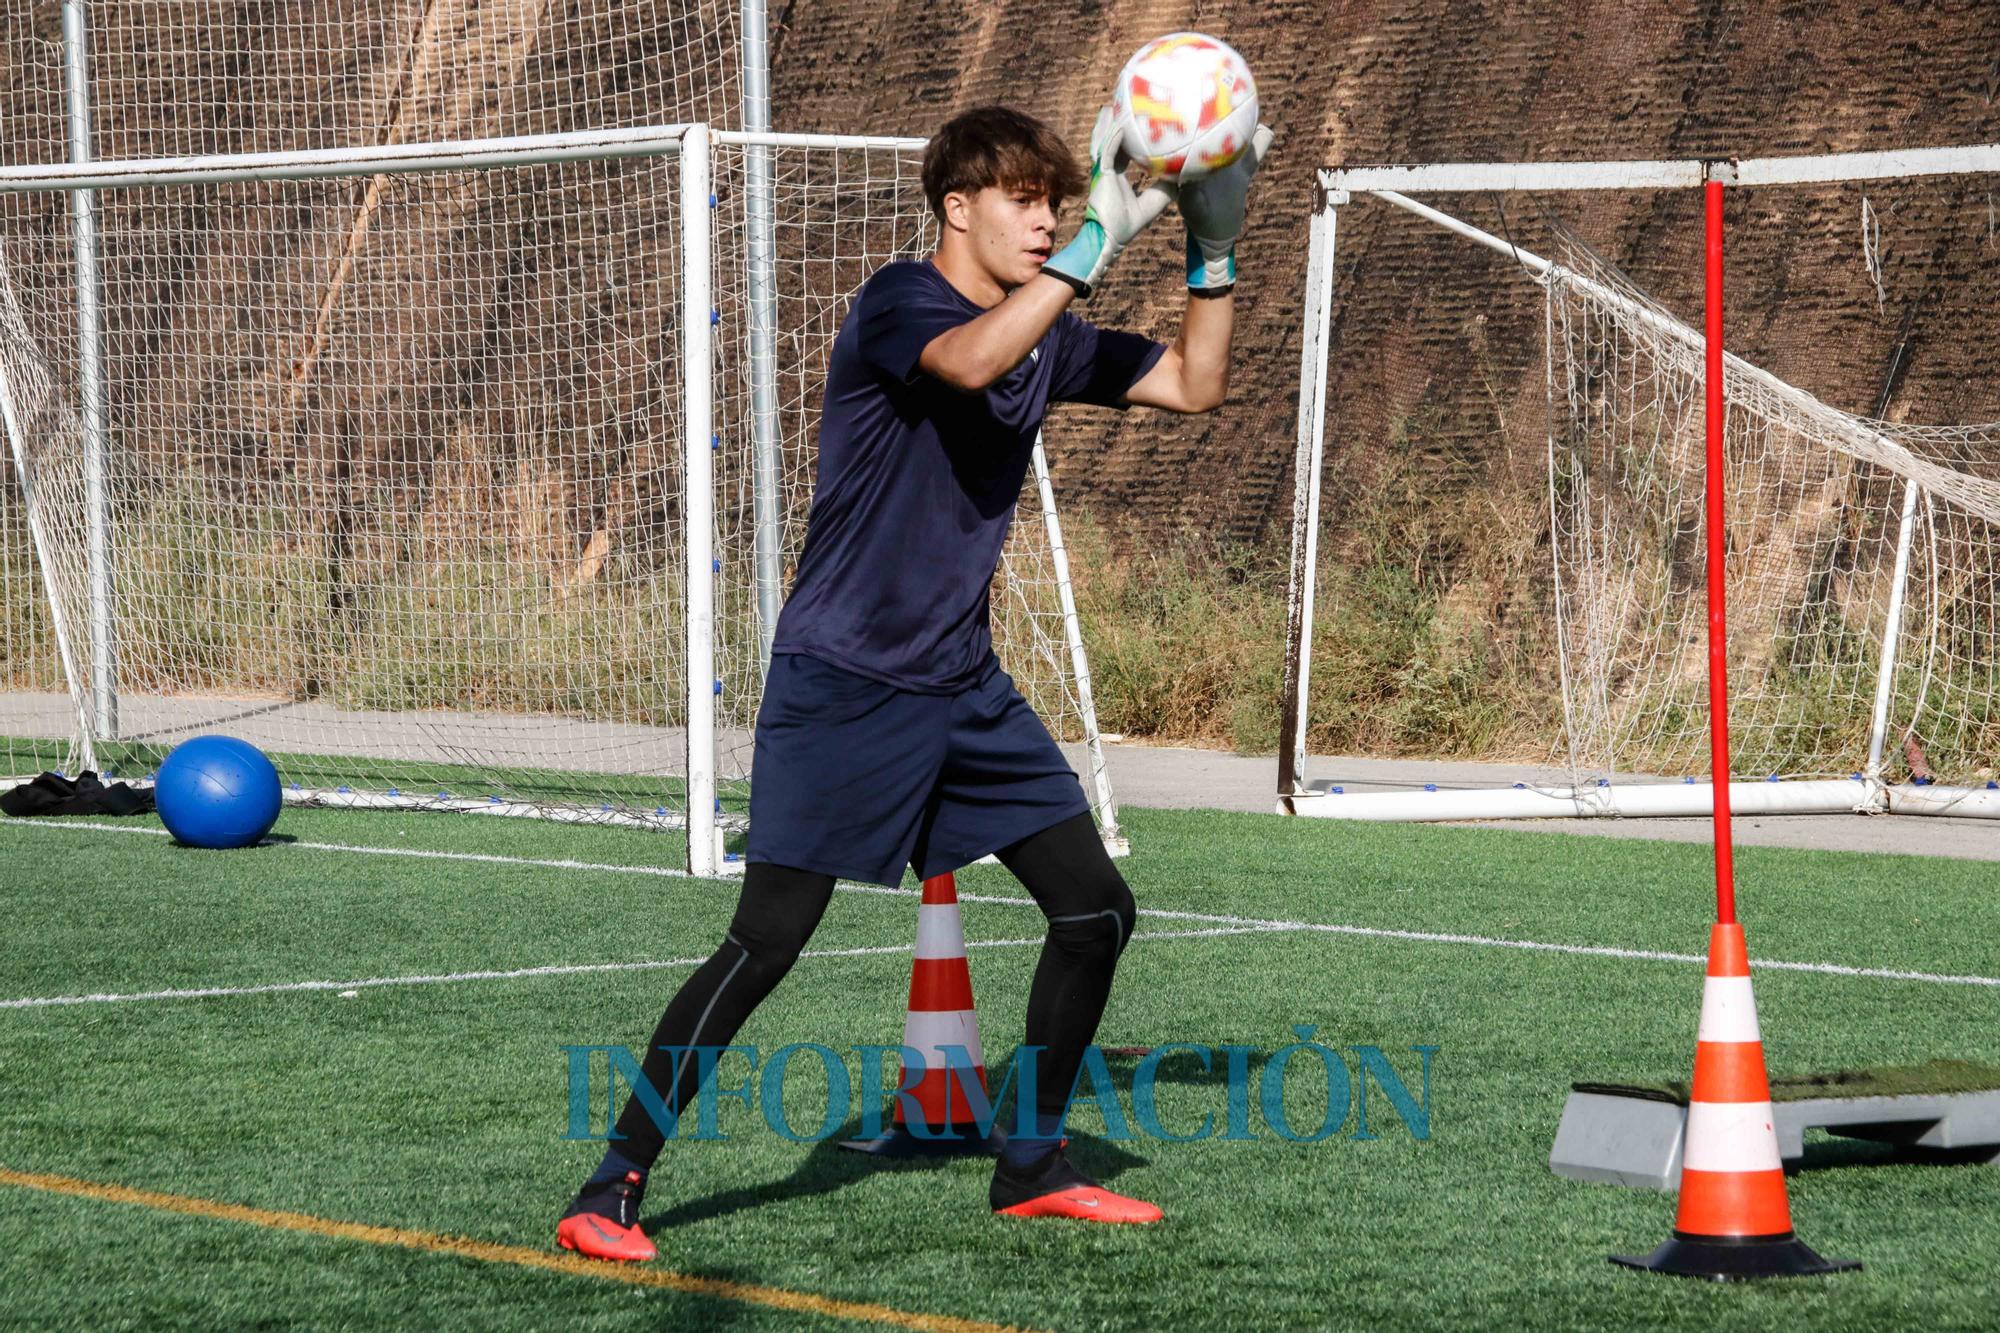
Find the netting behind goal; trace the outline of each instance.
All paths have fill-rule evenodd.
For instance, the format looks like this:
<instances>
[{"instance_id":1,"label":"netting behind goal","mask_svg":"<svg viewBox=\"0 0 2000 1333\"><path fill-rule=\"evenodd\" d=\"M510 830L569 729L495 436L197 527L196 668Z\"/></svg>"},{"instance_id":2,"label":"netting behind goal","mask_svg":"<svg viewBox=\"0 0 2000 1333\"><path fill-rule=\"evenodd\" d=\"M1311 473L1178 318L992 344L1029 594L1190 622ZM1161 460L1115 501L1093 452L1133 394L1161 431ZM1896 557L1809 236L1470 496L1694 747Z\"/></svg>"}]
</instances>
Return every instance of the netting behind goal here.
<instances>
[{"instance_id":1,"label":"netting behind goal","mask_svg":"<svg viewBox=\"0 0 2000 1333\"><path fill-rule=\"evenodd\" d=\"M0 196L0 380L10 446L0 466L0 778L89 765L142 776L185 735L226 728L276 751L295 796L334 803L461 806L682 825L691 788L719 775L715 820L740 832L768 635L803 532L826 351L852 292L879 264L929 248L914 142L798 140L760 147L715 143L711 211L713 367L686 373L679 170L672 154L460 171L385 169L369 176L110 189L94 195L104 323L103 468L92 476L71 200L50 191ZM746 87L736 5L703 0L485 4L470 0L368 0L271 6L102 0L89 5L91 156L102 161L234 153L293 154L698 122L736 126ZM1089 694L1045 466L1038 457L992 599L1001 657L1085 772L1108 837L1117 829L1089 718ZM46 4L9 30L0 119L10 162L59 163L69 155L58 6ZM715 681L690 683L689 524L706 522L687 492L685 403L694 384L713 389ZM713 702L718 743L712 760L689 764L688 740ZM771 175L751 213L752 160Z\"/></svg>"},{"instance_id":2,"label":"netting behind goal","mask_svg":"<svg viewBox=\"0 0 2000 1333\"><path fill-rule=\"evenodd\" d=\"M143 776L166 747L196 730L234 730L280 752L288 784L358 801L473 802L679 822L685 808L679 201L671 158L539 168L97 194L107 330L109 524L118 544L98 561L114 594L110 660L99 655L81 431L70 201L53 193L9 195L0 208L0 334L18 408L1 487L0 767L7 776L95 764ZM222 0L95 0L87 6L92 157L108 159L329 150L703 120L733 126L741 97L736 5L725 0L606 0L489 4L473 0L309 0L250 9ZM60 6L35 3L8 30L0 125L10 163L57 163L69 156Z\"/></svg>"},{"instance_id":3,"label":"netting behind goal","mask_svg":"<svg viewBox=\"0 0 2000 1333\"><path fill-rule=\"evenodd\" d=\"M689 122L736 129L741 92L738 0L285 0L251 6L236 0L87 0L95 157L132 158L313 150ZM15 68L45 67L35 86L54 97L56 143L60 157L60 5L54 0L16 0L6 41Z\"/></svg>"},{"instance_id":4,"label":"netting behind goal","mask_svg":"<svg viewBox=\"0 0 2000 1333\"><path fill-rule=\"evenodd\" d=\"M1358 189L1342 203L1324 400L1329 451L1322 588L1358 558L1423 569L1417 601L1432 617L1427 684L1454 718L1481 724L1432 738L1403 736L1405 753L1523 761L1553 790L1707 778L1709 738L1700 190L1653 188L1421 194L1440 219ZM2000 759L2000 403L1994 384L2000 243L1994 175L1974 173L1727 189L1725 430L1728 662L1733 777L1740 780L1864 777L1985 788ZM1341 704L1317 683L1307 716L1316 750ZM1322 610L1320 650L1343 629Z\"/></svg>"},{"instance_id":5,"label":"netting behind goal","mask_svg":"<svg viewBox=\"0 0 2000 1333\"><path fill-rule=\"evenodd\" d=\"M1914 425L1846 413L1735 358L1725 365L1732 757L1738 776L1846 777L1868 768L1876 692L1888 669L1887 751L1891 772L1959 784L1991 777L2000 743L2000 425ZM1579 776L1700 773L1708 748L1706 601L1702 591L1703 385L1700 345L1679 322L1570 235L1557 233L1547 297L1553 367L1550 492L1570 764ZM1899 632L1889 640L1891 606L1900 588ZM1900 564L1908 504L1908 550Z\"/></svg>"},{"instance_id":6,"label":"netting behind goal","mask_svg":"<svg viewBox=\"0 0 2000 1333\"><path fill-rule=\"evenodd\" d=\"M74 265L66 226L47 230L49 196L11 195L0 206L0 327L16 442L43 531L37 544L20 508L7 526L9 582L50 579L76 683L63 679L46 598L10 599L9 660L8 773L80 767L87 735L98 767L140 777L172 743L203 731L233 732L281 754L287 782L334 797L547 802L678 814L684 677L678 173L671 157L521 168L102 192L98 200L105 323L107 546L93 539L80 415ZM101 607L90 582L100 568L112 597Z\"/></svg>"}]
</instances>

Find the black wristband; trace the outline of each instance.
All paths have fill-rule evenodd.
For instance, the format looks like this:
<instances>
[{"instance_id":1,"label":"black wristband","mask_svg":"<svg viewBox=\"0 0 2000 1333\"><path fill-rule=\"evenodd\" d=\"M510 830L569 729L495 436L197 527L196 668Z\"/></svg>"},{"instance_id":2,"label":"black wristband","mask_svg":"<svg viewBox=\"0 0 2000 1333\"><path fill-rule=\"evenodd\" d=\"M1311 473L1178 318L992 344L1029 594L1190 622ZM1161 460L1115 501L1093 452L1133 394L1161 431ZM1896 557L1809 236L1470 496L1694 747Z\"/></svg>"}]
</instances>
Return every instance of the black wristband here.
<instances>
[{"instance_id":1,"label":"black wristband","mask_svg":"<svg viewBox=\"0 0 2000 1333\"><path fill-rule=\"evenodd\" d=\"M1070 286L1076 293L1078 300L1087 299L1092 293L1091 285L1065 272L1044 267L1041 271L1044 275L1054 277Z\"/></svg>"}]
</instances>

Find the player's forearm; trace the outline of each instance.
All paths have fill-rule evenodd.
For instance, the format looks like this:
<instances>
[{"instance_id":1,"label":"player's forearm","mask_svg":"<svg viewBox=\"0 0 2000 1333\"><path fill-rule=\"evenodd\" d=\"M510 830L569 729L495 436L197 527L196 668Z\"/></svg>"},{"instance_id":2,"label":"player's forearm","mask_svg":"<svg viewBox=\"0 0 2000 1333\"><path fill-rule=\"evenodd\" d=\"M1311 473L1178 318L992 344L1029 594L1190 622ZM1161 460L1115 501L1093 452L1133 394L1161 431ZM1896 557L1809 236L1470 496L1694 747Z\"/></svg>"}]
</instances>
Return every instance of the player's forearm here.
<instances>
[{"instance_id":1,"label":"player's forearm","mask_svg":"<svg viewBox=\"0 0 2000 1333\"><path fill-rule=\"evenodd\" d=\"M1227 396L1229 360L1233 336L1233 292L1211 297L1190 296L1175 349L1180 360L1182 392L1189 411L1208 411L1220 406Z\"/></svg>"},{"instance_id":2,"label":"player's forearm","mask_svg":"<svg viewBox=\"0 0 2000 1333\"><path fill-rule=\"evenodd\" d=\"M938 336L925 347L919 360L922 370L964 392L980 392L1006 375L1028 356L1076 296L1075 288L1053 276L1039 275L1008 294L1001 302L973 320Z\"/></svg>"}]
</instances>

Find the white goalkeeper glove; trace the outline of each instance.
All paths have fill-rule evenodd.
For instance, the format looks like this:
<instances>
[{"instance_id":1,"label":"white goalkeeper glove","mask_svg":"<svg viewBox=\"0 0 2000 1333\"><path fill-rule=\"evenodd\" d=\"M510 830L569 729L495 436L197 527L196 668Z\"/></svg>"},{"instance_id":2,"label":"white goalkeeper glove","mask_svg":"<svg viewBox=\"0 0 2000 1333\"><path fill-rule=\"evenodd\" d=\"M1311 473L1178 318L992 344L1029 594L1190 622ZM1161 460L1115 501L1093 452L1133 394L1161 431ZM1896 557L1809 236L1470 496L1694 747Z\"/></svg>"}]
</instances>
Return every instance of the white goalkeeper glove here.
<instances>
[{"instance_id":1,"label":"white goalkeeper glove","mask_svg":"<svg viewBox=\"0 0 2000 1333\"><path fill-rule=\"evenodd\" d=\"M1231 290L1236 280L1234 246L1245 224L1247 189L1272 141L1272 131L1265 125L1258 125L1246 150L1231 164L1200 179L1180 185L1178 193L1179 208L1187 226L1187 270L1190 293L1201 296L1219 296Z\"/></svg>"},{"instance_id":2,"label":"white goalkeeper glove","mask_svg":"<svg viewBox=\"0 0 2000 1333\"><path fill-rule=\"evenodd\" d=\"M1175 186L1165 181L1149 181L1145 189L1136 192L1125 174L1127 162L1121 146L1122 138L1114 129L1112 108L1101 109L1091 138L1091 166L1086 210L1082 224L1073 239L1043 265L1042 272L1057 276L1075 287L1080 297L1088 297L1118 253L1163 212L1175 196Z\"/></svg>"}]
</instances>

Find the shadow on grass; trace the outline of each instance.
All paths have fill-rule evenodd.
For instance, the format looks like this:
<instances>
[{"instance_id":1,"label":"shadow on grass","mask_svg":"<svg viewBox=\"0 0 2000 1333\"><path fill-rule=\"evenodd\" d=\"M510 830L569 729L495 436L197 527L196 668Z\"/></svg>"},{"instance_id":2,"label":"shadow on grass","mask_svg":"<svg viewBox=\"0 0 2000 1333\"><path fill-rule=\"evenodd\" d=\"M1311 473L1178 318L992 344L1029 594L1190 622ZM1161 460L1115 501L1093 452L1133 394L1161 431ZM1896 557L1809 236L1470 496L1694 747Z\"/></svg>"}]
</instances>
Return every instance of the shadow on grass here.
<instances>
[{"instance_id":1,"label":"shadow on grass","mask_svg":"<svg viewBox=\"0 0 2000 1333\"><path fill-rule=\"evenodd\" d=\"M1204 1069L1195 1053L1187 1051L1170 1051L1155 1064L1152 1077L1155 1084L1225 1087L1228 1074L1228 1057L1219 1047L1211 1050L1209 1067ZM1103 1047L1106 1068L1123 1095L1130 1092L1136 1070L1149 1048L1133 1046ZM1245 1055L1245 1066L1254 1087L1270 1057L1270 1052L1256 1048Z\"/></svg>"},{"instance_id":2,"label":"shadow on grass","mask_svg":"<svg viewBox=\"0 0 2000 1333\"><path fill-rule=\"evenodd\" d=\"M642 1219L641 1228L654 1237L685 1225L717 1219L762 1206L832 1194L883 1172L917 1175L935 1173L972 1159L949 1155L888 1159L845 1150L840 1143L860 1135L860 1119L856 1116L831 1137L815 1144L789 1175L762 1184L731 1189L689 1200ZM1128 1169L1149 1164L1149 1160L1127 1150L1123 1145L1096 1137L1071 1133L1068 1148L1078 1167L1106 1185ZM984 1190L967 1183L965 1207L983 1209L988 1206Z\"/></svg>"},{"instance_id":3,"label":"shadow on grass","mask_svg":"<svg viewBox=\"0 0 2000 1333\"><path fill-rule=\"evenodd\" d=\"M832 1194L883 1171L917 1173L936 1172L968 1159L962 1156L883 1158L842 1149L842 1142L859 1137L862 1124L858 1115L848 1120L835 1134L812 1145L794 1169L784 1177L753 1186L740 1187L681 1202L641 1221L648 1234L715 1219L771 1204ZM1122 1142L1067 1129L1070 1156L1082 1170L1107 1186L1128 1169L1149 1164L1149 1159L1129 1150ZM1157 1083L1223 1087L1227 1076L1226 1058L1218 1052L1205 1072L1192 1054L1178 1051L1155 1066ZM1129 1103L1132 1076L1147 1047L1106 1047L1104 1061L1122 1102ZM1008 1087L1012 1052L1005 1061L988 1070L989 1087L999 1089ZM1004 1129L1013 1129L1018 1111L1010 1093L998 1123ZM1267 1062L1267 1053L1258 1050L1247 1055L1252 1074ZM986 1207L983 1191L967 1198L967 1206Z\"/></svg>"},{"instance_id":4,"label":"shadow on grass","mask_svg":"<svg viewBox=\"0 0 2000 1333\"><path fill-rule=\"evenodd\" d=\"M229 848L208 848L192 845L170 837L167 845L176 852L199 854L240 854L253 853L262 849L280 847L296 843L300 840L294 835L273 832L267 834L255 843L243 847Z\"/></svg>"},{"instance_id":5,"label":"shadow on grass","mask_svg":"<svg viewBox=\"0 0 2000 1333\"><path fill-rule=\"evenodd\" d=\"M1990 1146L1955 1149L1926 1148L1887 1141L1832 1136L1821 1132L1808 1135L1802 1158L1785 1164L1787 1174L1888 1166L2000 1166L2000 1149Z\"/></svg>"},{"instance_id":6,"label":"shadow on grass","mask_svg":"<svg viewBox=\"0 0 2000 1333\"><path fill-rule=\"evenodd\" d=\"M816 1143L789 1175L758 1185L731 1189L684 1201L663 1212L642 1219L641 1228L652 1236L682 1226L723 1217L767 1205L835 1193L884 1168L880 1161L841 1149L839 1141L859 1133L858 1117L830 1138ZM910 1164L918 1168L934 1168L954 1159L917 1159Z\"/></svg>"}]
</instances>

